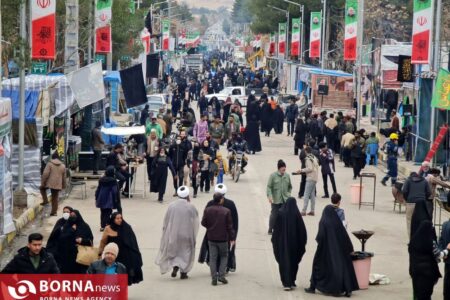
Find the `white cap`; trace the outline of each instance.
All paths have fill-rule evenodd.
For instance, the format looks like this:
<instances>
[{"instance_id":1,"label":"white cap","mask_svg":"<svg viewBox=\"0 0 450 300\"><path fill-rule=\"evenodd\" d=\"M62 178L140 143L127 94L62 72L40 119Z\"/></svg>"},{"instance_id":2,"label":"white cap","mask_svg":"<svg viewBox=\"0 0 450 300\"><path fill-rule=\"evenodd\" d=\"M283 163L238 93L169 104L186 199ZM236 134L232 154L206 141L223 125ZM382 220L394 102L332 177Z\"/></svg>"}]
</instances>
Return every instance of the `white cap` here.
<instances>
[{"instance_id":1,"label":"white cap","mask_svg":"<svg viewBox=\"0 0 450 300\"><path fill-rule=\"evenodd\" d=\"M221 184L216 184L215 187L215 192L224 195L227 193L227 188L225 184L219 183Z\"/></svg>"},{"instance_id":2,"label":"white cap","mask_svg":"<svg viewBox=\"0 0 450 300\"><path fill-rule=\"evenodd\" d=\"M186 186L182 186L177 189L177 193L178 197L183 198L183 199L188 197L190 192L188 187Z\"/></svg>"}]
</instances>

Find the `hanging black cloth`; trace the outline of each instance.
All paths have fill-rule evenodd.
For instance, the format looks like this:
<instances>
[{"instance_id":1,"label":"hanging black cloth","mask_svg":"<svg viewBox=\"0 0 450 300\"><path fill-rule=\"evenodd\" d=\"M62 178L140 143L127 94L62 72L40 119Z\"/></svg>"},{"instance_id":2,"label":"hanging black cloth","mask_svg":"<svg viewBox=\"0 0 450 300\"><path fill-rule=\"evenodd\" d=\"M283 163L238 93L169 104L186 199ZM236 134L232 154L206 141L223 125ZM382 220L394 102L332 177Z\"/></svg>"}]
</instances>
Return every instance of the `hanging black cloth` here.
<instances>
[{"instance_id":1,"label":"hanging black cloth","mask_svg":"<svg viewBox=\"0 0 450 300\"><path fill-rule=\"evenodd\" d=\"M279 270L282 283L284 287L294 287L298 270L298 266L305 252L305 248L307 241L307 232L295 198L290 197L278 212L275 222L271 240L272 242L275 258L279 266Z\"/></svg>"},{"instance_id":2,"label":"hanging black cloth","mask_svg":"<svg viewBox=\"0 0 450 300\"><path fill-rule=\"evenodd\" d=\"M143 65L139 64L120 71L121 83L125 98L127 107L130 108L144 104L147 102L147 98L145 85L143 75L142 66Z\"/></svg>"},{"instance_id":3,"label":"hanging black cloth","mask_svg":"<svg viewBox=\"0 0 450 300\"><path fill-rule=\"evenodd\" d=\"M146 67L146 78L158 78L159 70L159 65L160 61L159 56L158 54L148 54L146 60L147 58Z\"/></svg>"},{"instance_id":4,"label":"hanging black cloth","mask_svg":"<svg viewBox=\"0 0 450 300\"><path fill-rule=\"evenodd\" d=\"M318 233L316 239L318 244L313 263L313 268L311 278L311 287L316 289L325 294L340 295L343 293L350 293L359 288L354 269L350 254L353 252L353 246L347 232L337 214L334 206L329 205L324 208L319 225Z\"/></svg>"}]
</instances>

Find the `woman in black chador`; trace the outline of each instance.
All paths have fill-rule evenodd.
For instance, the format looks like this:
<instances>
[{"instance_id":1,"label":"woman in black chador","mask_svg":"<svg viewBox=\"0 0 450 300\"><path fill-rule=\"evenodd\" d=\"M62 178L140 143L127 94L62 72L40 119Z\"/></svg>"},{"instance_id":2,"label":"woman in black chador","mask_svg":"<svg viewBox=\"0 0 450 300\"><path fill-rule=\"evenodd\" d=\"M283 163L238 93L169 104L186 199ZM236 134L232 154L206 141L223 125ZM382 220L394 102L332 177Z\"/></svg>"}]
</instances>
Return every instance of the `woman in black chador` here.
<instances>
[{"instance_id":1,"label":"woman in black chador","mask_svg":"<svg viewBox=\"0 0 450 300\"><path fill-rule=\"evenodd\" d=\"M448 250L440 251L437 245L435 232L432 221L431 213L425 201L416 203L411 222L411 239L408 247L410 264L409 268L409 272L412 279L414 298L416 300L431 300L434 286L441 276L438 266L438 261L443 257L448 255Z\"/></svg>"},{"instance_id":2,"label":"woman in black chador","mask_svg":"<svg viewBox=\"0 0 450 300\"><path fill-rule=\"evenodd\" d=\"M162 203L164 195L165 194L168 175L168 170L170 170L175 180L176 178L176 174L171 160L168 156L164 148L159 148L157 157L153 160L152 164L150 180L151 180L150 188L150 192L158 193L158 201Z\"/></svg>"},{"instance_id":3,"label":"woman in black chador","mask_svg":"<svg viewBox=\"0 0 450 300\"><path fill-rule=\"evenodd\" d=\"M254 99L254 95L251 99L249 96L249 100L247 103L247 113L246 111L247 126L244 133L244 137L247 142L249 151L253 154L262 151L261 142L259 133L260 111L259 103Z\"/></svg>"},{"instance_id":4,"label":"woman in black chador","mask_svg":"<svg viewBox=\"0 0 450 300\"><path fill-rule=\"evenodd\" d=\"M286 202L279 211L276 217L272 237L272 242L274 254L278 264L281 280L285 290L290 290L296 287L295 283L298 270L298 266L305 252L305 248L307 241L307 232L301 215L296 202L295 198L291 197Z\"/></svg>"},{"instance_id":5,"label":"woman in black chador","mask_svg":"<svg viewBox=\"0 0 450 300\"><path fill-rule=\"evenodd\" d=\"M316 238L318 246L314 258L311 279L310 278L311 286L304 291L308 293L315 293L316 289L325 294L337 296L344 294L350 298L352 291L359 289L351 257L353 251L353 246L347 232L337 214L334 206L329 205L324 208L319 225L319 229Z\"/></svg>"}]
</instances>

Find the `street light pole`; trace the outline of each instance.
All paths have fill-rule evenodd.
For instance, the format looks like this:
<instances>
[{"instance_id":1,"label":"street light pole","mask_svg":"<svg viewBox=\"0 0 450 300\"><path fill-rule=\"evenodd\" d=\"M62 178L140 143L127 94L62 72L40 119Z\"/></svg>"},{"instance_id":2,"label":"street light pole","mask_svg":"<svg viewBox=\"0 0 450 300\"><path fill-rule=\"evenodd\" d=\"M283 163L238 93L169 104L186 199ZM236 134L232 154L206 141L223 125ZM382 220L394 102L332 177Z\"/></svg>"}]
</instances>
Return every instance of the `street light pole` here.
<instances>
[{"instance_id":1,"label":"street light pole","mask_svg":"<svg viewBox=\"0 0 450 300\"><path fill-rule=\"evenodd\" d=\"M436 87L437 73L439 72L439 68L440 56L439 58L440 50L440 33L441 27L442 5L442 0L437 0L436 9L436 24L434 42L433 65L433 70L436 74L433 80L433 95L436 91ZM432 108L431 120L430 135L430 141L434 141L436 129L436 112L437 112L436 108ZM434 164L435 159L432 163Z\"/></svg>"},{"instance_id":2,"label":"street light pole","mask_svg":"<svg viewBox=\"0 0 450 300\"><path fill-rule=\"evenodd\" d=\"M2 26L1 9L1 0L0 1L0 98L2 94L2 77L3 79L2 70Z\"/></svg>"},{"instance_id":3,"label":"street light pole","mask_svg":"<svg viewBox=\"0 0 450 300\"><path fill-rule=\"evenodd\" d=\"M288 0L282 0L285 2L299 7L301 15L301 22L302 20L301 27L301 42L300 40L301 46L300 53L303 53L304 49L304 23L305 25L304 16L304 5ZM302 55L300 58L299 56L300 63L302 63L303 57Z\"/></svg>"},{"instance_id":4,"label":"street light pole","mask_svg":"<svg viewBox=\"0 0 450 300\"><path fill-rule=\"evenodd\" d=\"M18 187L14 197L16 204L27 205L27 195L24 189L24 144L25 122L25 53L25 43L27 39L26 28L26 0L22 0L20 6L20 35L22 43L20 52L21 52L20 74L19 82L20 86L19 97L19 125L18 146L19 150L18 169Z\"/></svg>"},{"instance_id":5,"label":"street light pole","mask_svg":"<svg viewBox=\"0 0 450 300\"><path fill-rule=\"evenodd\" d=\"M322 32L321 51L321 65L322 73L325 67L325 52L326 26L326 16L327 0L322 0L323 8L322 13Z\"/></svg>"},{"instance_id":6,"label":"street light pole","mask_svg":"<svg viewBox=\"0 0 450 300\"><path fill-rule=\"evenodd\" d=\"M357 82L356 89L357 113L357 127L360 128L362 112L361 90L362 72L363 40L364 18L364 0L359 0L358 7L359 12L358 13L357 43L358 54L357 65L357 74L356 78Z\"/></svg>"}]
</instances>

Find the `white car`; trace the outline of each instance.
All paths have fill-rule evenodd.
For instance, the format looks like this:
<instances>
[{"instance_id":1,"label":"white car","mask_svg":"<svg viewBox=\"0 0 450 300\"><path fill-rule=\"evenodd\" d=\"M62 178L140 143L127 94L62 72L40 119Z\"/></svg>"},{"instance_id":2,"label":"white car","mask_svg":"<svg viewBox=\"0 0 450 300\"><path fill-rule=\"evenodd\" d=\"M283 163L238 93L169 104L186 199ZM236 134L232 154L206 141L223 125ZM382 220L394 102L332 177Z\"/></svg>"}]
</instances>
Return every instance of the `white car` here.
<instances>
[{"instance_id":1,"label":"white car","mask_svg":"<svg viewBox=\"0 0 450 300\"><path fill-rule=\"evenodd\" d=\"M166 95L164 94L149 94L151 95L147 95L147 103L128 109L128 113L132 115L133 117L133 121L137 123L140 119L140 115L142 110L144 109L145 105L149 105L149 114L153 113L155 115L159 114L159 111L161 107L165 110L167 109L166 99Z\"/></svg>"}]
</instances>

